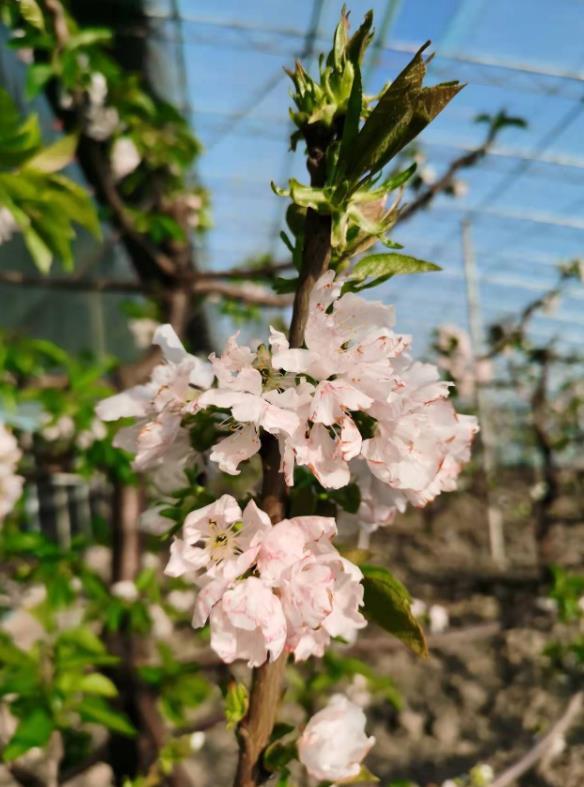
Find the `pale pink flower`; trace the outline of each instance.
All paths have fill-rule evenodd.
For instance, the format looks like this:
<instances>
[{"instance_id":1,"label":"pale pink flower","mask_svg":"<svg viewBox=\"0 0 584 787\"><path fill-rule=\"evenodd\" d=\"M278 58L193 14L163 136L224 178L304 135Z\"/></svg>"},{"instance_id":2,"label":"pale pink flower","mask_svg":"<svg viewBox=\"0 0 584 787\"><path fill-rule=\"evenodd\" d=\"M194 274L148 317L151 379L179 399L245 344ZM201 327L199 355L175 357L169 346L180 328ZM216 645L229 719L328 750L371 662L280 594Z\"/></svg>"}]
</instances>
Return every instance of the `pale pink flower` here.
<instances>
[{"instance_id":1,"label":"pale pink flower","mask_svg":"<svg viewBox=\"0 0 584 787\"><path fill-rule=\"evenodd\" d=\"M141 161L141 156L133 140L129 137L118 137L113 143L111 151L111 161L112 173L116 181L123 179L134 171L139 165Z\"/></svg>"},{"instance_id":2,"label":"pale pink flower","mask_svg":"<svg viewBox=\"0 0 584 787\"><path fill-rule=\"evenodd\" d=\"M147 317L128 319L128 328L133 338L135 345L138 349L147 349L152 343L156 331L160 324L158 321Z\"/></svg>"},{"instance_id":3,"label":"pale pink flower","mask_svg":"<svg viewBox=\"0 0 584 787\"><path fill-rule=\"evenodd\" d=\"M0 207L0 245L10 240L14 234L18 231L19 227L12 213L6 207Z\"/></svg>"},{"instance_id":4,"label":"pale pink flower","mask_svg":"<svg viewBox=\"0 0 584 787\"><path fill-rule=\"evenodd\" d=\"M301 428L283 441L288 466L294 462L307 465L325 487L338 488L347 484L349 479L348 461L361 453L362 439L352 414L359 411L367 412L379 397L383 400L396 377L393 361L409 345L409 337L396 335L391 329L394 323L394 310L380 303L370 303L351 293L340 297L340 284L331 270L320 278L312 291L305 337L306 348L290 349L286 337L272 328L271 335L272 365L289 373L304 374L316 382L311 402L301 418Z\"/></svg>"},{"instance_id":5,"label":"pale pink flower","mask_svg":"<svg viewBox=\"0 0 584 787\"><path fill-rule=\"evenodd\" d=\"M182 530L182 538L175 538L171 548L171 555L165 571L168 575L179 576L186 574L199 575L202 571L209 577L217 577L227 580L232 580L245 573L255 561L262 538L271 530L271 524L268 516L251 500L243 512L235 499L229 495L224 495L216 501L187 515Z\"/></svg>"},{"instance_id":6,"label":"pale pink flower","mask_svg":"<svg viewBox=\"0 0 584 787\"><path fill-rule=\"evenodd\" d=\"M133 581L128 579L129 580L121 580L111 584L110 591L112 595L128 603L132 603L138 600L139 596L139 591L136 585Z\"/></svg>"},{"instance_id":7,"label":"pale pink flower","mask_svg":"<svg viewBox=\"0 0 584 787\"><path fill-rule=\"evenodd\" d=\"M235 423L233 434L223 439L214 446L210 455L211 460L217 462L222 471L231 474L238 474L240 464L255 454L260 449L260 428L274 435L290 435L298 430L299 416L293 411L277 404L279 393L276 389L265 391L261 372L252 365L257 362L257 355L249 348L238 345L237 334L229 338L221 358L212 353L210 358L218 383L218 387L210 389L201 396L196 404L198 408L213 406L230 410L232 419Z\"/></svg>"},{"instance_id":8,"label":"pale pink flower","mask_svg":"<svg viewBox=\"0 0 584 787\"><path fill-rule=\"evenodd\" d=\"M154 467L170 448L178 437L184 415L196 409L196 402L201 390L209 387L214 377L209 364L187 353L171 326L163 325L156 330L152 343L160 345L165 362L155 367L150 381L108 398L98 404L96 411L101 420L110 421L132 416L138 420L133 426L122 428L116 436L113 444L135 454L133 465L137 470L145 470Z\"/></svg>"},{"instance_id":9,"label":"pale pink flower","mask_svg":"<svg viewBox=\"0 0 584 787\"><path fill-rule=\"evenodd\" d=\"M394 309L379 302L369 302L354 293L348 293L339 298L340 284L334 277L334 272L329 271L320 278L311 294L309 313L305 334L306 349L290 349L284 335L272 329L270 342L273 354L272 366L296 373L304 373L317 380L330 385L330 378L334 376L338 384L353 389L352 397L357 397L357 402L341 404L344 409L367 409L367 399L377 391L379 380L391 380L394 376L391 360L409 347L410 337L395 334L392 329L395 321ZM328 393L336 394L334 387ZM327 390L322 393L326 398Z\"/></svg>"},{"instance_id":10,"label":"pale pink flower","mask_svg":"<svg viewBox=\"0 0 584 787\"><path fill-rule=\"evenodd\" d=\"M392 488L373 475L366 462L361 459L356 459L350 463L351 477L352 482L357 484L360 492L360 503L357 512L353 514L342 510L338 516L340 529L349 532L356 532L370 534L383 527L391 525L395 520L398 511L405 509L405 503L399 497ZM363 535L363 541L368 540Z\"/></svg>"},{"instance_id":11,"label":"pale pink flower","mask_svg":"<svg viewBox=\"0 0 584 787\"><path fill-rule=\"evenodd\" d=\"M341 557L331 542L337 527L332 517L306 516L281 521L265 534L261 542L256 563L260 576L271 585L282 602L288 626L286 649L294 654L296 660L303 660L312 655L322 656L333 635L353 642L358 630L367 624L359 609L363 602L362 574L358 568Z\"/></svg>"},{"instance_id":12,"label":"pale pink flower","mask_svg":"<svg viewBox=\"0 0 584 787\"><path fill-rule=\"evenodd\" d=\"M396 491L396 505L408 501L417 506L424 506L441 492L456 489L456 480L464 462L469 461L471 440L478 429L476 418L457 414L451 403L446 400L448 384L440 381L436 367L429 364L414 363L400 371L401 384L397 386L386 402L376 402L369 411L376 421L374 437L364 441L362 453L372 473Z\"/></svg>"},{"instance_id":13,"label":"pale pink flower","mask_svg":"<svg viewBox=\"0 0 584 787\"><path fill-rule=\"evenodd\" d=\"M324 487L337 489L346 486L350 480L348 461L343 455L339 440L332 437L328 429L321 424L315 424L307 436L293 436L284 449L290 451L298 464L307 466Z\"/></svg>"},{"instance_id":14,"label":"pale pink flower","mask_svg":"<svg viewBox=\"0 0 584 787\"><path fill-rule=\"evenodd\" d=\"M367 460L371 473L393 490L383 498L383 511L379 511L373 500L365 501L363 512L370 526L391 521L396 509L403 510L407 501L422 506L442 491L454 488L463 463L468 460L471 438L477 430L475 418L458 416L447 400L448 384L440 380L435 366L413 362L407 353L411 338L393 332L394 310L381 303L372 303L351 292L340 296L341 281L330 270L316 283L311 296L304 348L291 349L285 335L271 329L272 366L298 376L305 390L294 404L289 390L286 394L300 418L300 427L292 433L279 436L282 466L288 485L292 481L294 464L306 465L324 487L339 488L348 485L350 478L349 460L360 458ZM369 434L363 438L357 413L362 413Z\"/></svg>"},{"instance_id":15,"label":"pale pink flower","mask_svg":"<svg viewBox=\"0 0 584 787\"><path fill-rule=\"evenodd\" d=\"M232 434L216 443L211 450L210 460L217 463L220 470L231 475L240 474L239 465L256 454L260 449L260 439L255 425L249 424L240 427Z\"/></svg>"},{"instance_id":16,"label":"pale pink flower","mask_svg":"<svg viewBox=\"0 0 584 787\"><path fill-rule=\"evenodd\" d=\"M492 379L492 366L490 360L486 359L475 360L471 340L467 332L455 325L441 325L437 330L436 349L438 353L438 366L447 372L456 385L458 395L463 399L471 399L475 396L477 384L486 384Z\"/></svg>"},{"instance_id":17,"label":"pale pink flower","mask_svg":"<svg viewBox=\"0 0 584 787\"><path fill-rule=\"evenodd\" d=\"M242 514L235 500L225 496L214 503L190 515L183 529L183 539L175 540L166 572L174 576L188 574L200 587L195 604L193 626L201 627L210 619L212 648L227 662L241 657L256 665L264 660L269 652L275 659L284 647L299 660L323 654L332 637L341 637L349 642L354 640L357 630L367 624L359 609L363 602L362 574L358 568L341 557L331 542L337 528L333 518L318 516L300 516L271 525L266 514L250 502ZM274 618L276 635L259 611L261 604ZM250 592L256 600L242 601L244 590ZM283 641L279 644L283 619ZM243 619L236 615L243 610Z\"/></svg>"},{"instance_id":18,"label":"pale pink flower","mask_svg":"<svg viewBox=\"0 0 584 787\"><path fill-rule=\"evenodd\" d=\"M212 609L210 621L211 625L211 646L226 663L230 663L237 659L246 659L249 667L258 667L268 658L273 661L282 653L286 641L287 627L281 603L270 587L257 577L250 576L225 591L220 600Z\"/></svg>"},{"instance_id":19,"label":"pale pink flower","mask_svg":"<svg viewBox=\"0 0 584 787\"><path fill-rule=\"evenodd\" d=\"M111 137L119 126L119 114L115 108L107 105L108 87L106 77L101 72L92 72L87 90L88 103L85 109L85 134L94 140L102 142Z\"/></svg>"},{"instance_id":20,"label":"pale pink flower","mask_svg":"<svg viewBox=\"0 0 584 787\"><path fill-rule=\"evenodd\" d=\"M366 626L366 621L359 609L363 602L362 574L357 567L341 557L331 545L329 554L314 552L301 563L291 567L281 579L279 592L288 622L287 650L293 653L296 661L302 661L311 656L322 656L332 637L338 637L349 643L354 642L358 630Z\"/></svg>"},{"instance_id":21,"label":"pale pink flower","mask_svg":"<svg viewBox=\"0 0 584 787\"><path fill-rule=\"evenodd\" d=\"M188 484L187 471L199 465L203 466L203 458L192 448L189 433L183 426L178 431L174 441L163 456L152 462L149 468L148 480L159 495L170 495L180 489L184 489Z\"/></svg>"},{"instance_id":22,"label":"pale pink flower","mask_svg":"<svg viewBox=\"0 0 584 787\"><path fill-rule=\"evenodd\" d=\"M22 494L24 479L16 473L16 468L21 458L21 453L16 440L12 433L0 422L0 523L10 512Z\"/></svg>"},{"instance_id":23,"label":"pale pink flower","mask_svg":"<svg viewBox=\"0 0 584 787\"><path fill-rule=\"evenodd\" d=\"M360 774L362 761L374 744L376 739L365 734L366 717L362 709L342 695L337 694L332 697L326 707L317 713L310 719L298 741L298 754L300 762L305 766L311 776L316 779L341 784L354 780Z\"/></svg>"}]
</instances>

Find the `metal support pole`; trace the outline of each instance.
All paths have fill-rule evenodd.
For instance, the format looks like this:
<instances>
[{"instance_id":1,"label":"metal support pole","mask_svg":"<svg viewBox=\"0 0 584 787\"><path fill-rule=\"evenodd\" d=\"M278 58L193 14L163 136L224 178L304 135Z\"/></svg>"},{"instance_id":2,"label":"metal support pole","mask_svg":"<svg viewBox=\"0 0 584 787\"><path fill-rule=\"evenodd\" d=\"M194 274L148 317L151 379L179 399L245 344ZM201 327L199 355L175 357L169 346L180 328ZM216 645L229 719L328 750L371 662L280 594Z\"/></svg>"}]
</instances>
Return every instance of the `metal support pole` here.
<instances>
[{"instance_id":1,"label":"metal support pole","mask_svg":"<svg viewBox=\"0 0 584 787\"><path fill-rule=\"evenodd\" d=\"M486 486L487 515L491 556L497 566L503 568L506 564L506 558L502 512L496 503L493 493L496 469L495 438L492 422L490 404L481 383L476 380L476 403L481 432L482 451L481 457ZM468 317L473 360L483 354L483 332L477 276L476 261L471 233L471 225L469 219L464 219L461 224L464 270L466 289Z\"/></svg>"}]
</instances>

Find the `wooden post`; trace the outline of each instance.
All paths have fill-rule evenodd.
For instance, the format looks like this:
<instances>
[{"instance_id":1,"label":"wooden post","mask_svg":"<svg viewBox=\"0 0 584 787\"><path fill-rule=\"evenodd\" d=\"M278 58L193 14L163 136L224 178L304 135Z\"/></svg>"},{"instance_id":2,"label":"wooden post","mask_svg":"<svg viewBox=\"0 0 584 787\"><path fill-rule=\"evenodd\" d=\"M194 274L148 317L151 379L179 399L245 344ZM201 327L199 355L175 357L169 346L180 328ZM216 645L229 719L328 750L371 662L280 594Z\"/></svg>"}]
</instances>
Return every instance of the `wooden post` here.
<instances>
[{"instance_id":1,"label":"wooden post","mask_svg":"<svg viewBox=\"0 0 584 787\"><path fill-rule=\"evenodd\" d=\"M476 402L479 421L482 447L481 457L486 486L487 516L490 548L492 559L499 568L504 568L507 562L506 557L502 511L497 505L493 492L496 468L495 437L492 424L490 404L480 381L476 380ZM477 276L476 261L471 233L471 225L469 219L464 219L461 224L465 283L467 300L468 318L473 361L483 353L483 332Z\"/></svg>"}]
</instances>

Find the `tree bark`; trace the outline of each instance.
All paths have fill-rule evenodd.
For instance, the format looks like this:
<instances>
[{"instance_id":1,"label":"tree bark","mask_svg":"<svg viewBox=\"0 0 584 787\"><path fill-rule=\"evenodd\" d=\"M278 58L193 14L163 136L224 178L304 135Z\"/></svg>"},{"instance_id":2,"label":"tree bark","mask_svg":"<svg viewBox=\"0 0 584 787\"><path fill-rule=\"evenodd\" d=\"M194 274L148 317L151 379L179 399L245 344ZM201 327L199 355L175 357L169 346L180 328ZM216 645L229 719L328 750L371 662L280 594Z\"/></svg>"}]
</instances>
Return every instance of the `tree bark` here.
<instances>
[{"instance_id":1,"label":"tree bark","mask_svg":"<svg viewBox=\"0 0 584 787\"><path fill-rule=\"evenodd\" d=\"M551 512L559 493L559 485L554 457L553 445L548 430L548 385L550 354L547 349L542 349L537 360L539 367L539 378L531 400L533 425L536 445L541 461L541 479L545 487L542 495L536 501L534 505L535 525L535 540L539 567L544 578L548 578L549 568L553 558L552 539L552 530L554 521Z\"/></svg>"},{"instance_id":2,"label":"tree bark","mask_svg":"<svg viewBox=\"0 0 584 787\"><path fill-rule=\"evenodd\" d=\"M253 671L248 712L238 727L239 755L234 787L255 787L264 781L261 765L261 755L269 741L276 719L283 688L283 682L287 656L285 652L275 661L266 663ZM304 333L308 316L310 294L315 283L328 268L331 258L331 218L308 209L305 224L302 267L295 296L289 338L291 347L301 347L304 341ZM260 505L269 515L274 524L285 516L286 490L280 468L280 456L277 439L266 433L263 437L261 451L263 474L263 482ZM320 186L324 184L327 147L331 140L316 129L310 129L305 134L308 147L308 165L312 186Z\"/></svg>"}]
</instances>

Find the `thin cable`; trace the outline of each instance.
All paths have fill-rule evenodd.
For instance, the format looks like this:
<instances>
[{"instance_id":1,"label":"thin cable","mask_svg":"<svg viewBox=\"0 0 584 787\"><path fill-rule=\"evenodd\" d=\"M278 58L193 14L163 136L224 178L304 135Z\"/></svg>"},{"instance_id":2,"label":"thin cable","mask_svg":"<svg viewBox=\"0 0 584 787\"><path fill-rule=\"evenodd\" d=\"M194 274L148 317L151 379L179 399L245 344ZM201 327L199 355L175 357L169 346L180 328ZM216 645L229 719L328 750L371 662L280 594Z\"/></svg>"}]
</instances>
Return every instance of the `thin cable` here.
<instances>
[{"instance_id":1,"label":"thin cable","mask_svg":"<svg viewBox=\"0 0 584 787\"><path fill-rule=\"evenodd\" d=\"M177 75L183 112L189 121L192 117L192 107L190 101L190 96L188 82L188 76L185 53L185 42L183 32L183 25L182 18L180 13L178 0L171 0L171 7L172 11L171 18L176 34L176 41L175 54Z\"/></svg>"}]
</instances>

